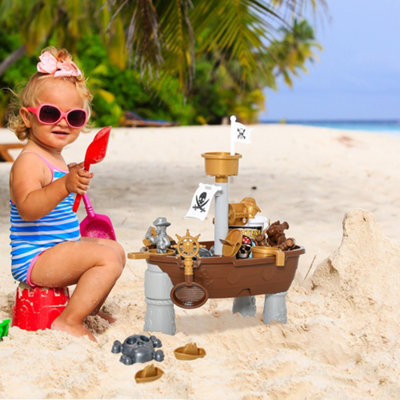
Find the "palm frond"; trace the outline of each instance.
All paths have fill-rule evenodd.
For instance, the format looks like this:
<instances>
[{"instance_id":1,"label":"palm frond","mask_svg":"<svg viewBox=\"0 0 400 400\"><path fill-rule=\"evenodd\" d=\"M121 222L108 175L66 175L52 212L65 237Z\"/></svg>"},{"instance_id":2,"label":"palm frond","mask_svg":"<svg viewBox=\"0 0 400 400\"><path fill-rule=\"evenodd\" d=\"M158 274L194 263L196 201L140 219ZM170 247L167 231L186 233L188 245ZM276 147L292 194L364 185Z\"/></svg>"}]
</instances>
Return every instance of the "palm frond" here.
<instances>
[{"instance_id":1,"label":"palm frond","mask_svg":"<svg viewBox=\"0 0 400 400\"><path fill-rule=\"evenodd\" d=\"M164 61L165 59L164 69L169 73L173 70L177 71L181 85L190 90L194 74L195 56L195 39L189 15L192 5L191 0L175 0L170 2L167 8L163 12L163 16L160 22L160 27L162 38L164 45Z\"/></svg>"},{"instance_id":2,"label":"palm frond","mask_svg":"<svg viewBox=\"0 0 400 400\"><path fill-rule=\"evenodd\" d=\"M135 65L139 66L141 70L150 69L152 65L159 66L163 60L161 49L161 44L159 36L159 27L158 16L152 0L136 0L136 2L131 2L126 16L129 17L129 21L126 20L127 32L127 46L129 54Z\"/></svg>"}]
</instances>

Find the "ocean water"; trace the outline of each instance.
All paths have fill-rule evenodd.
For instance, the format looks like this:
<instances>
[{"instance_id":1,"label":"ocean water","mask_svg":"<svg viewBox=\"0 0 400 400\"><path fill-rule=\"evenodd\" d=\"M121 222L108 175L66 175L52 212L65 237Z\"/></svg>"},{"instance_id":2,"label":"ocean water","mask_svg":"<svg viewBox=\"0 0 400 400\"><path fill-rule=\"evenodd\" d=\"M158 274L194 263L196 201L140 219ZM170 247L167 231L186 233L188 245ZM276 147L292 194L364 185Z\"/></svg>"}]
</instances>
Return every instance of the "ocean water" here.
<instances>
[{"instance_id":1,"label":"ocean water","mask_svg":"<svg viewBox=\"0 0 400 400\"><path fill-rule=\"evenodd\" d=\"M400 136L400 120L378 120L368 121L364 120L356 121L297 121L293 120L291 121L286 121L285 124L293 124L311 126L330 128L336 129L349 130L367 131L379 133L380 132L393 135ZM264 121L261 123L279 123L279 121Z\"/></svg>"}]
</instances>

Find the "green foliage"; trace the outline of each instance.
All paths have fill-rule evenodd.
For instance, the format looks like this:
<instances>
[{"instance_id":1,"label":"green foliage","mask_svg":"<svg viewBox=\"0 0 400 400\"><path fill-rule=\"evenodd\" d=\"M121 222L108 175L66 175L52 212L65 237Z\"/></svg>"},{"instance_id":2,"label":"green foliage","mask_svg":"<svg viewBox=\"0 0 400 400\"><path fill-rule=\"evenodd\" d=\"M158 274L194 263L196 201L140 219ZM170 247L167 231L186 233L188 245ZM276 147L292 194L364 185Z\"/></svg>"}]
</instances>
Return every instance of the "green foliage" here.
<instances>
[{"instance_id":1,"label":"green foliage","mask_svg":"<svg viewBox=\"0 0 400 400\"><path fill-rule=\"evenodd\" d=\"M217 123L234 113L244 122L256 122L258 113L264 106L263 87L276 88L276 77L281 74L288 85L293 85L293 78L305 70L305 62L314 58L313 50L320 48L314 40L313 30L306 21L298 21L292 17L300 14L303 2L325 2L325 0L237 0L230 2L223 0L183 0L167 2L163 0L95 0L88 2L76 0L33 0L26 2L19 0L0 0L0 61L23 45L28 54L21 58L0 77L1 86L16 89L34 72L40 48L50 44L67 48L88 78L88 85L93 95L93 123L98 126L122 124L124 111L132 110L145 118L176 121L182 124ZM0 95L0 119L9 100L9 93L2 91Z\"/></svg>"},{"instance_id":2,"label":"green foliage","mask_svg":"<svg viewBox=\"0 0 400 400\"><path fill-rule=\"evenodd\" d=\"M6 116L7 110L13 96L12 92L9 89L16 91L21 89L32 74L32 66L35 59L27 56L22 58L11 68L7 69L5 73L0 76L0 126L4 125L4 119ZM20 39L19 34L8 35L2 30L0 30L0 60L5 58L16 48L20 46Z\"/></svg>"},{"instance_id":3,"label":"green foliage","mask_svg":"<svg viewBox=\"0 0 400 400\"><path fill-rule=\"evenodd\" d=\"M138 71L130 69L121 71L113 65L108 57L108 53L99 36L87 36L78 43L76 61L88 78L88 86L93 96L93 112L91 121L94 126L104 126L108 125L117 126L122 122L123 112L133 110L145 118L178 121L183 124L193 123L193 108L184 99L177 79L171 79L159 92L155 91L158 83L150 81L146 84ZM36 71L37 57L25 56L19 60L0 77L0 84L2 88L8 88L18 92L29 78ZM6 35L4 31L0 31L0 59L5 58L11 51L20 46L21 42L18 35ZM4 116L8 105L12 97L11 92L3 89L0 93L0 121L4 121Z\"/></svg>"},{"instance_id":4,"label":"green foliage","mask_svg":"<svg viewBox=\"0 0 400 400\"><path fill-rule=\"evenodd\" d=\"M1 75L0 78L3 86L4 82L9 82L13 84L17 82L22 80L26 80L29 75L30 62L29 58L24 58L20 60L18 68L9 68L2 77ZM16 48L20 45L20 39L18 34L7 35L3 30L0 30L0 60L4 59ZM28 73L23 76L25 71Z\"/></svg>"},{"instance_id":5,"label":"green foliage","mask_svg":"<svg viewBox=\"0 0 400 400\"><path fill-rule=\"evenodd\" d=\"M131 69L120 70L113 65L108 57L107 49L101 42L100 37L86 37L78 46L78 50L82 67L88 79L88 85L94 97L93 102L93 116L97 126L111 125L115 126L122 122L123 112L131 110L139 114L144 118L177 121L184 123L192 123L190 115L192 111L190 105L185 104L177 81L172 79L169 83L157 91L157 81L142 79L138 71Z\"/></svg>"}]
</instances>

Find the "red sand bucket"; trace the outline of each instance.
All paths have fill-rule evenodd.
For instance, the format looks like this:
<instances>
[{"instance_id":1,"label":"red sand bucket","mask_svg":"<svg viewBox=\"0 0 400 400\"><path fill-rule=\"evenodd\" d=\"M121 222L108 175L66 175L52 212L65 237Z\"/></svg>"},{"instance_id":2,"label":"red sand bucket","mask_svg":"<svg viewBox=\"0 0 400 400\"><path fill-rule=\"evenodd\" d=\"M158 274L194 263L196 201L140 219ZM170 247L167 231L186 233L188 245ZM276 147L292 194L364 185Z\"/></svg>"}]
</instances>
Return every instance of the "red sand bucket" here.
<instances>
[{"instance_id":1,"label":"red sand bucket","mask_svg":"<svg viewBox=\"0 0 400 400\"><path fill-rule=\"evenodd\" d=\"M69 291L67 287L63 288L49 288L37 287L33 288L21 283L17 289L15 304L13 310L12 326L16 326L23 330L34 331L41 329L51 328L51 325L55 318L57 318L65 308L69 300Z\"/></svg>"}]
</instances>

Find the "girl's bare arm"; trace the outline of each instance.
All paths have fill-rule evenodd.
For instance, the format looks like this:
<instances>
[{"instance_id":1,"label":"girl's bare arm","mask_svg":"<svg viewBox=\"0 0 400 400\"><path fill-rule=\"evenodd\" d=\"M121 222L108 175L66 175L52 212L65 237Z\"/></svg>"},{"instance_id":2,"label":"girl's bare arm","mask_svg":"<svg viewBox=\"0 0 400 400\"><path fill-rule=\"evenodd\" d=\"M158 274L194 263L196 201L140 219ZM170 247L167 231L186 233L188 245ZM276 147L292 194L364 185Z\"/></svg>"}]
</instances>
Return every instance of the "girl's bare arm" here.
<instances>
[{"instance_id":1,"label":"girl's bare arm","mask_svg":"<svg viewBox=\"0 0 400 400\"><path fill-rule=\"evenodd\" d=\"M51 177L47 166L42 162L38 162L37 156L32 154L21 154L14 163L10 175L10 198L15 204L21 216L24 220L36 220L46 215L51 211L66 197L72 192L82 194L86 191L93 174L85 170L81 164L72 166L69 173L53 182L50 182Z\"/></svg>"}]
</instances>

